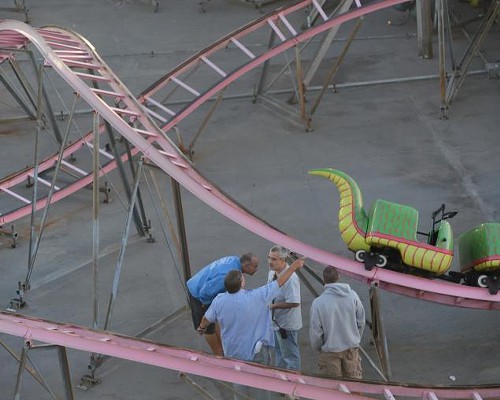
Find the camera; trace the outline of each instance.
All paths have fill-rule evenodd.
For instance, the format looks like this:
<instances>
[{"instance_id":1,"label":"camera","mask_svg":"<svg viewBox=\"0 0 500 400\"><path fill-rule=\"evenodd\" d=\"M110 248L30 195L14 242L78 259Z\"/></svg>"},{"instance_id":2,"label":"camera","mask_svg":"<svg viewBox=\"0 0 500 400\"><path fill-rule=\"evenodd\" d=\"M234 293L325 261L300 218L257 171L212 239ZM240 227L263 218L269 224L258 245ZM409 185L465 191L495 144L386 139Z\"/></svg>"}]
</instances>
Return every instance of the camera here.
<instances>
[{"instance_id":1,"label":"camera","mask_svg":"<svg viewBox=\"0 0 500 400\"><path fill-rule=\"evenodd\" d=\"M282 339L286 339L288 336L287 331L283 328L279 328L279 332Z\"/></svg>"}]
</instances>

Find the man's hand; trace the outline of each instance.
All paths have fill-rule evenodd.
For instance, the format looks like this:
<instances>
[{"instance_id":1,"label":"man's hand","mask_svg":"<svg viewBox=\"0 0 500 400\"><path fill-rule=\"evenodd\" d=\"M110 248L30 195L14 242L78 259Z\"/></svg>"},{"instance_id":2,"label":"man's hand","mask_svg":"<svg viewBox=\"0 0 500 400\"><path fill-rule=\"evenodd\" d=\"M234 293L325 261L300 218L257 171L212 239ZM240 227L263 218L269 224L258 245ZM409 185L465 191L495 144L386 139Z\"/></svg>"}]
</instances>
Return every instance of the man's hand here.
<instances>
[{"instance_id":1,"label":"man's hand","mask_svg":"<svg viewBox=\"0 0 500 400\"><path fill-rule=\"evenodd\" d=\"M277 282L279 287L282 287L288 280L293 274L296 271L304 266L305 261L305 257L302 257L294 261L290 267L286 269L285 273L282 274L278 277Z\"/></svg>"},{"instance_id":2,"label":"man's hand","mask_svg":"<svg viewBox=\"0 0 500 400\"><path fill-rule=\"evenodd\" d=\"M299 269L303 267L305 263L306 259L306 257L300 257L292 263L290 267L293 268L294 271Z\"/></svg>"}]
</instances>

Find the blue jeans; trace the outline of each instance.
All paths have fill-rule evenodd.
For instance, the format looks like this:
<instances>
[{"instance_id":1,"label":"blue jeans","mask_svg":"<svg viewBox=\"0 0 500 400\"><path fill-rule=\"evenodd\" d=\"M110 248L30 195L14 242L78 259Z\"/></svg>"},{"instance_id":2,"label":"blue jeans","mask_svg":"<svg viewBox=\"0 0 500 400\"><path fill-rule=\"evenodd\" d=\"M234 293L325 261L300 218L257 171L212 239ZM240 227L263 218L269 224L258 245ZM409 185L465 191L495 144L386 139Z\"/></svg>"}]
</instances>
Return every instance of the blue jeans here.
<instances>
[{"instance_id":1,"label":"blue jeans","mask_svg":"<svg viewBox=\"0 0 500 400\"><path fill-rule=\"evenodd\" d=\"M245 395L252 399L257 400L270 400L270 392L265 390L246 386L238 384L233 384L235 391ZM255 354L254 358L252 361L260 364L267 365L271 365L271 360L270 347L263 345L259 353ZM241 400L241 397L235 394L234 396L234 400Z\"/></svg>"},{"instance_id":2,"label":"blue jeans","mask_svg":"<svg viewBox=\"0 0 500 400\"><path fill-rule=\"evenodd\" d=\"M285 339L281 337L279 331L274 331L275 337L275 341L276 345L275 350L275 365L280 368L292 370L300 371L301 367L301 359L298 341L298 330L293 330L291 331L287 331L287 338Z\"/></svg>"}]
</instances>

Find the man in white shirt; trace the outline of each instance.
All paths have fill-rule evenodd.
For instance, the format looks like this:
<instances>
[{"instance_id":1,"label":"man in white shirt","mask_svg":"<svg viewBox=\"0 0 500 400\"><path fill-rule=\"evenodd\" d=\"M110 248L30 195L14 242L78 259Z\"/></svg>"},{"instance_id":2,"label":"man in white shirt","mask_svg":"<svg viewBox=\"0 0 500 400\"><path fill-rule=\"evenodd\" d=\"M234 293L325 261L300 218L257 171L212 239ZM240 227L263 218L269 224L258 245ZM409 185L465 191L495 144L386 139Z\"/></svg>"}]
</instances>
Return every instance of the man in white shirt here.
<instances>
[{"instance_id":1,"label":"man in white shirt","mask_svg":"<svg viewBox=\"0 0 500 400\"><path fill-rule=\"evenodd\" d=\"M296 273L293 273L289 280L283 286L279 294L275 297L271 306L272 317L276 343L275 350L275 365L280 368L300 371L301 367L301 359L298 341L298 334L302 326L300 287L300 280ZM268 280L271 281L281 276L290 268L286 261L289 254L288 250L281 246L275 245L270 250L268 256L268 261L270 270Z\"/></svg>"}]
</instances>

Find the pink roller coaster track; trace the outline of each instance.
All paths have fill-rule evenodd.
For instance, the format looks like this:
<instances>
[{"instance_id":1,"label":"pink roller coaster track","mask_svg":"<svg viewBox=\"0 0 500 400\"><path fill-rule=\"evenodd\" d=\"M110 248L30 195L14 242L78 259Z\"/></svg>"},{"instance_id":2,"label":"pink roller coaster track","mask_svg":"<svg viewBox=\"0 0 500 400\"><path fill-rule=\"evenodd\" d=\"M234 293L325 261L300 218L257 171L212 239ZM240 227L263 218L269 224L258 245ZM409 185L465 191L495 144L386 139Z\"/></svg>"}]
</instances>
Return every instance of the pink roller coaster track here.
<instances>
[{"instance_id":1,"label":"pink roller coaster track","mask_svg":"<svg viewBox=\"0 0 500 400\"><path fill-rule=\"evenodd\" d=\"M278 243L323 264L333 264L348 274L369 284L374 283L387 290L413 297L456 306L484 309L500 309L500 298L489 294L486 290L434 281L376 268L367 272L355 262L306 244L275 229L240 206L200 174L165 134L202 104L243 75L263 62L308 39L335 26L383 8L389 7L406 0L384 0L329 19L315 0L306 0L268 15L219 41L181 65L144 92L138 101L111 71L87 41L76 34L60 28L50 27L36 29L17 21L0 21L0 38L11 41L13 47L21 47L30 43L36 47L50 66L103 118L134 146L134 153L140 152L197 197L219 212L250 231L272 242ZM500 388L418 388L406 386L332 381L266 368L248 363L211 357L197 352L175 348L109 333L0 312L0 331L12 335L98 353L191 373L314 399L347 399L366 398L348 392L384 395L388 400L397 395L430 399L439 397L479 399L500 396ZM259 55L255 54L243 43L247 34L264 27L271 28L280 39L281 43ZM179 111L170 110L153 97L170 85L185 90L195 97ZM231 44L250 59L229 73L213 61L217 52ZM303 12L309 5L316 8L324 22L301 33L291 25L289 18L296 12ZM195 89L194 85L187 83L187 76L201 64L209 67L218 77L216 81L203 80L208 87ZM12 195L14 186L33 174L32 168L0 181L0 190ZM74 183L56 191L52 201L57 201L91 182L91 173ZM6 223L26 215L31 207L29 204L3 216L0 223ZM65 149L64 156L69 156L78 146L90 145L92 139L89 133L85 138ZM40 170L52 167L58 156L53 156L40 165ZM106 85L106 89L98 89L90 85L94 82ZM113 169L115 161L111 160L102 172ZM41 200L36 204L37 209L45 206L46 200ZM81 68L92 70L93 74L80 72ZM109 105L118 99L122 107ZM161 129L154 123L153 118L161 122ZM278 28L278 24L286 26L286 32ZM152 111L151 104L160 109Z\"/></svg>"},{"instance_id":2,"label":"pink roller coaster track","mask_svg":"<svg viewBox=\"0 0 500 400\"><path fill-rule=\"evenodd\" d=\"M247 72L267 60L293 46L335 26L370 13L399 3L404 0L386 0L363 7L330 19L321 11L324 21L319 25L300 34L291 26L286 17L312 4L317 7L317 2L306 0L262 18L221 40L181 65L143 93L138 101L118 79L86 40L78 35L60 28L48 27L37 30L19 21L4 21L0 23L0 31L12 38L14 33L29 40L40 52L49 65L98 113L135 147L134 152L139 152L152 161L183 186L214 209L254 233L273 242L283 245L320 263L335 265L346 273L369 284L374 283L387 290L413 297L455 306L485 309L500 309L500 298L481 288L467 287L445 282L435 281L377 268L367 272L355 262L314 247L287 235L272 227L243 208L200 174L164 133L216 93ZM160 103L151 97L168 84L183 88L196 96L189 104L177 113L165 110L171 114L170 121L145 107L145 102ZM241 42L245 35L265 25L278 29L274 21L284 21L289 31L287 39L282 31L278 31L283 42L258 56L250 52ZM226 73L208 60L217 50L225 47L230 42L236 44L251 60L230 73ZM180 74L200 63L211 65L217 72L219 81L205 83L210 86L206 89L196 89L185 82ZM72 185L55 192L53 201L72 193L89 183L90 174ZM20 182L26 175L16 175L0 181L0 190L6 191L13 182ZM0 224L26 214L31 206L27 205L12 213L9 219L4 215ZM95 81L108 86L105 90L89 86ZM161 129L153 122L152 117L166 121ZM121 108L105 103L120 99ZM53 156L44 165L53 165L58 156ZM78 72L80 68L91 69L93 74ZM104 169L109 170L115 166L112 160ZM74 149L70 146L64 151L69 155ZM91 133L82 141L88 144ZM40 200L37 208L44 206L44 200ZM83 145L80 141L71 146Z\"/></svg>"},{"instance_id":3,"label":"pink roller coaster track","mask_svg":"<svg viewBox=\"0 0 500 400\"><path fill-rule=\"evenodd\" d=\"M202 376L257 387L271 391L292 394L305 398L327 400L367 399L372 398L350 393L363 393L369 395L380 395L389 400L397 396L434 400L441 398L450 399L466 399L479 400L489 398L499 398L500 387L486 387L482 388L464 387L445 388L441 387L421 387L393 384L383 384L360 382L351 382L317 378L282 370L277 370L251 363L215 357L190 350L176 348L152 342L106 332L102 332L76 326L0 312L0 331L32 341L36 340L85 351L92 352Z\"/></svg>"}]
</instances>

